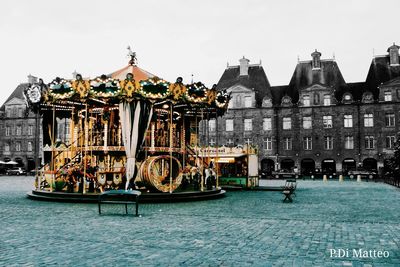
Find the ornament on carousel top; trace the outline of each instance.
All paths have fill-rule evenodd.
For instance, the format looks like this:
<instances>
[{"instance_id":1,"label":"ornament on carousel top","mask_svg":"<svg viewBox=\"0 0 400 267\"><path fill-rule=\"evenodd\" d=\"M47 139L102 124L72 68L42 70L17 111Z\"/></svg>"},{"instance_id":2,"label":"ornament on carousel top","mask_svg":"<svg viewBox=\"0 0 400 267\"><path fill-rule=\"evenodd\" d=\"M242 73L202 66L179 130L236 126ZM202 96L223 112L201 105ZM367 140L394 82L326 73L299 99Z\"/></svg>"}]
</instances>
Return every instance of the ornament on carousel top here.
<instances>
[{"instance_id":1,"label":"ornament on carousel top","mask_svg":"<svg viewBox=\"0 0 400 267\"><path fill-rule=\"evenodd\" d=\"M49 85L50 90L49 90L48 94L49 98L57 100L71 98L75 93L76 92L72 89L70 81L58 77L52 81Z\"/></svg>"},{"instance_id":2,"label":"ornament on carousel top","mask_svg":"<svg viewBox=\"0 0 400 267\"><path fill-rule=\"evenodd\" d=\"M133 97L133 94L137 92L140 87L140 83L139 83L134 80L134 75L131 73L127 73L126 78L125 80L121 81L120 82L120 86L121 90L120 95L123 96L129 97L129 98Z\"/></svg>"},{"instance_id":3,"label":"ornament on carousel top","mask_svg":"<svg viewBox=\"0 0 400 267\"><path fill-rule=\"evenodd\" d=\"M41 95L42 91L46 90L46 86L47 87L44 83L42 79L39 79L39 83L31 84L30 83L29 87L25 88L24 92L24 96L27 103L27 106L33 109L34 110L39 106L41 99Z\"/></svg>"},{"instance_id":4,"label":"ornament on carousel top","mask_svg":"<svg viewBox=\"0 0 400 267\"><path fill-rule=\"evenodd\" d=\"M214 84L212 88L213 89L210 89L207 93L207 102L210 106L216 99L217 91L216 86L218 85Z\"/></svg>"},{"instance_id":5,"label":"ornament on carousel top","mask_svg":"<svg viewBox=\"0 0 400 267\"><path fill-rule=\"evenodd\" d=\"M165 80L155 77L147 80L141 81L140 82L140 88L139 92L143 97L148 98L154 100L164 99L170 95L169 87L169 83Z\"/></svg>"},{"instance_id":6,"label":"ornament on carousel top","mask_svg":"<svg viewBox=\"0 0 400 267\"><path fill-rule=\"evenodd\" d=\"M96 97L105 98L114 97L118 95L120 87L120 84L118 80L112 78L105 75L100 75L102 76L98 77L90 82L91 85L90 94Z\"/></svg>"},{"instance_id":7,"label":"ornament on carousel top","mask_svg":"<svg viewBox=\"0 0 400 267\"><path fill-rule=\"evenodd\" d=\"M206 88L203 83L199 82L196 83L188 85L188 89L186 93L186 97L189 102L198 103L202 103L206 102L207 98L207 92Z\"/></svg>"},{"instance_id":8,"label":"ornament on carousel top","mask_svg":"<svg viewBox=\"0 0 400 267\"><path fill-rule=\"evenodd\" d=\"M169 86L169 90L172 96L173 100L177 101L178 100L185 94L187 90L186 86L184 86L182 82L183 82L183 78L182 77L178 77L175 83L174 83Z\"/></svg>"},{"instance_id":9,"label":"ornament on carousel top","mask_svg":"<svg viewBox=\"0 0 400 267\"><path fill-rule=\"evenodd\" d=\"M71 82L71 87L76 91L74 92L78 93L80 98L82 99L86 98L90 90L90 81L82 79L82 75L80 74L76 74L76 80L75 80Z\"/></svg>"},{"instance_id":10,"label":"ornament on carousel top","mask_svg":"<svg viewBox=\"0 0 400 267\"><path fill-rule=\"evenodd\" d=\"M229 101L231 97L230 94L228 94L226 90L222 91L218 91L216 94L215 103L218 108L225 109L227 108Z\"/></svg>"}]
</instances>

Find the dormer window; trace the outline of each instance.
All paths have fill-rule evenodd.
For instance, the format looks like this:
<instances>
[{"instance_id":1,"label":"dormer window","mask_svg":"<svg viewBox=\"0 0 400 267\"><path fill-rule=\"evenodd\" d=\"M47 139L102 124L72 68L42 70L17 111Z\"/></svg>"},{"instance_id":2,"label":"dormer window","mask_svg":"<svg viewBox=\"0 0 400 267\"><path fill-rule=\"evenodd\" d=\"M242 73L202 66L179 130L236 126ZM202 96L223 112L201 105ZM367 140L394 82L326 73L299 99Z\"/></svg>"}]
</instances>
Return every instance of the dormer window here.
<instances>
[{"instance_id":1,"label":"dormer window","mask_svg":"<svg viewBox=\"0 0 400 267\"><path fill-rule=\"evenodd\" d=\"M384 94L384 101L387 102L392 101L392 92L390 91L385 91Z\"/></svg>"},{"instance_id":2,"label":"dormer window","mask_svg":"<svg viewBox=\"0 0 400 267\"><path fill-rule=\"evenodd\" d=\"M304 96L303 97L303 106L307 107L311 105L311 103L310 96L306 95Z\"/></svg>"},{"instance_id":3,"label":"dormer window","mask_svg":"<svg viewBox=\"0 0 400 267\"><path fill-rule=\"evenodd\" d=\"M245 96L244 99L244 107L248 108L251 107L252 107L252 97L250 96Z\"/></svg>"},{"instance_id":4,"label":"dormer window","mask_svg":"<svg viewBox=\"0 0 400 267\"><path fill-rule=\"evenodd\" d=\"M324 106L330 106L331 104L331 96L329 95L324 95Z\"/></svg>"},{"instance_id":5,"label":"dormer window","mask_svg":"<svg viewBox=\"0 0 400 267\"><path fill-rule=\"evenodd\" d=\"M352 101L352 97L351 93L345 93L342 97L342 102L345 103L351 103Z\"/></svg>"},{"instance_id":6,"label":"dormer window","mask_svg":"<svg viewBox=\"0 0 400 267\"><path fill-rule=\"evenodd\" d=\"M312 58L312 68L315 69L320 69L321 67L321 63L320 59L321 53L319 52L315 49L315 51L311 54Z\"/></svg>"}]
</instances>

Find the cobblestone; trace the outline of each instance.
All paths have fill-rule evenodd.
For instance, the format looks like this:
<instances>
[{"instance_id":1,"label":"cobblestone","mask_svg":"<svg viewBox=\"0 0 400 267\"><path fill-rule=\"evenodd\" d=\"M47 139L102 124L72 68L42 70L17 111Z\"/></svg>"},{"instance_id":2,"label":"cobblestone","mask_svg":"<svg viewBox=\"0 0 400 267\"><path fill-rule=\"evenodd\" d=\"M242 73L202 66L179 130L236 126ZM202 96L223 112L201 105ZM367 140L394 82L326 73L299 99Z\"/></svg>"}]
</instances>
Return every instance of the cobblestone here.
<instances>
[{"instance_id":1,"label":"cobblestone","mask_svg":"<svg viewBox=\"0 0 400 267\"><path fill-rule=\"evenodd\" d=\"M106 205L104 209L105 215L98 216L96 204L74 204L33 201L26 198L26 192L32 188L33 177L10 177L2 176L0 182L0 265L13 266L35 266L52 265L75 266L280 266L400 266L400 214L399 189L380 183L373 183L300 181L293 203L282 203L282 194L275 192L256 191L228 192L226 198L217 200L185 203L143 204L139 207L142 217L124 216L123 206ZM390 252L389 258L376 259L368 258L331 258L329 249L348 249L385 250Z\"/></svg>"}]
</instances>

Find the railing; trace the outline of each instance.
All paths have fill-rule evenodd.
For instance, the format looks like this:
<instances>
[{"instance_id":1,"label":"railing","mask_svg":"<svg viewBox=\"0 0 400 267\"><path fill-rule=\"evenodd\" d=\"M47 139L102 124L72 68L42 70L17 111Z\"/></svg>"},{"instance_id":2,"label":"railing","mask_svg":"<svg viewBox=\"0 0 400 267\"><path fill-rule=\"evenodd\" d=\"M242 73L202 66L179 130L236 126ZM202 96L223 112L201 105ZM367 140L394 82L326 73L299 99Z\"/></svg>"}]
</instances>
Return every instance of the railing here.
<instances>
[{"instance_id":1,"label":"railing","mask_svg":"<svg viewBox=\"0 0 400 267\"><path fill-rule=\"evenodd\" d=\"M384 176L384 182L386 183L394 186L400 188L400 177L390 176Z\"/></svg>"}]
</instances>

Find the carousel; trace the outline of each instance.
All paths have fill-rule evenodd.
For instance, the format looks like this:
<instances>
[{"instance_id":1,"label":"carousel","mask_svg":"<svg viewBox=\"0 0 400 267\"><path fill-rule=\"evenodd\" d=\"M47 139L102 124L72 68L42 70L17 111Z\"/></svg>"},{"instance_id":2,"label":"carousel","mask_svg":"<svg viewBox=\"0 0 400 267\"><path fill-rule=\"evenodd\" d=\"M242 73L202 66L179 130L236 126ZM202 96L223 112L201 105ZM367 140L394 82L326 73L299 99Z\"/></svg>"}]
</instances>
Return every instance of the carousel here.
<instances>
[{"instance_id":1,"label":"carousel","mask_svg":"<svg viewBox=\"0 0 400 267\"><path fill-rule=\"evenodd\" d=\"M215 85L210 89L200 82L185 84L180 76L172 84L138 67L135 53L129 50L130 60L128 66L110 74L88 79L77 73L72 80L57 78L47 85L41 80L36 84L32 84L24 91L28 106L37 114L37 129L41 128L43 140L42 155L38 154L39 134L37 134L36 150L37 156L35 187L28 195L31 199L61 201L86 202L96 202L99 194L108 190L123 189L133 189L142 191L141 201L147 202L174 201L184 201L222 197L226 192L219 187L218 164L213 164L199 156L199 122L205 118L210 119L225 114L230 96L225 92L216 90Z\"/></svg>"}]
</instances>

